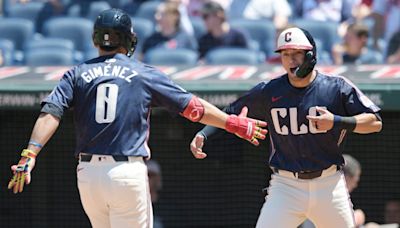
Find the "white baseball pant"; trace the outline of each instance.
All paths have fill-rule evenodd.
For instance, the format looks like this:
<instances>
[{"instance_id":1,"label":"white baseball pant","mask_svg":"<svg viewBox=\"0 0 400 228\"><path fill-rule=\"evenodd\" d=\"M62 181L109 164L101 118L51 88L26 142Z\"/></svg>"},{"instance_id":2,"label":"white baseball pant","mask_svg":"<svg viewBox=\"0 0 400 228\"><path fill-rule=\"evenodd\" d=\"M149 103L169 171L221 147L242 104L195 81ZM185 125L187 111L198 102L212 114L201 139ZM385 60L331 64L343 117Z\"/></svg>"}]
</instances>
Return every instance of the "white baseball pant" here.
<instances>
[{"instance_id":1,"label":"white baseball pant","mask_svg":"<svg viewBox=\"0 0 400 228\"><path fill-rule=\"evenodd\" d=\"M142 157L129 157L129 161L115 162L112 156L97 155L93 155L90 162L86 162L80 161L77 167L77 177L78 187L83 207L90 221L93 228L153 228L153 215L148 183L147 168Z\"/></svg>"},{"instance_id":2,"label":"white baseball pant","mask_svg":"<svg viewBox=\"0 0 400 228\"><path fill-rule=\"evenodd\" d=\"M353 208L342 171L337 171L335 165L323 171L320 177L308 180L298 179L289 171L281 171L276 174L272 174L266 200L261 210L256 226L256 228L293 228L297 227L307 218L311 220L317 228L351 228L355 227L353 212Z\"/></svg>"}]
</instances>

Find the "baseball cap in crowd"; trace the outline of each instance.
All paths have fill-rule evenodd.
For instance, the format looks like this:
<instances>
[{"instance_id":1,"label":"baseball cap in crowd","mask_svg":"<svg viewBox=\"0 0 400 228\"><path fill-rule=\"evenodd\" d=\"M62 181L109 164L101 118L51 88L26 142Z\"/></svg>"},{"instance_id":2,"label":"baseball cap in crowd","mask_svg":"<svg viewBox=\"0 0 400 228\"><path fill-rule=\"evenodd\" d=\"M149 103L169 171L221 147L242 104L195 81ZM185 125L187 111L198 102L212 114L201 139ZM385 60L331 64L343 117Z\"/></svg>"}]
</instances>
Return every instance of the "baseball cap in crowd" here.
<instances>
[{"instance_id":1,"label":"baseball cap in crowd","mask_svg":"<svg viewBox=\"0 0 400 228\"><path fill-rule=\"evenodd\" d=\"M216 14L220 12L224 13L224 9L219 3L212 1L211 1L204 3L204 4L200 12L201 12L201 16L202 15Z\"/></svg>"},{"instance_id":2,"label":"baseball cap in crowd","mask_svg":"<svg viewBox=\"0 0 400 228\"><path fill-rule=\"evenodd\" d=\"M285 30L281 32L277 40L277 48L274 52L279 52L285 49L293 49L312 50L313 46L302 29L296 27L292 27Z\"/></svg>"}]
</instances>

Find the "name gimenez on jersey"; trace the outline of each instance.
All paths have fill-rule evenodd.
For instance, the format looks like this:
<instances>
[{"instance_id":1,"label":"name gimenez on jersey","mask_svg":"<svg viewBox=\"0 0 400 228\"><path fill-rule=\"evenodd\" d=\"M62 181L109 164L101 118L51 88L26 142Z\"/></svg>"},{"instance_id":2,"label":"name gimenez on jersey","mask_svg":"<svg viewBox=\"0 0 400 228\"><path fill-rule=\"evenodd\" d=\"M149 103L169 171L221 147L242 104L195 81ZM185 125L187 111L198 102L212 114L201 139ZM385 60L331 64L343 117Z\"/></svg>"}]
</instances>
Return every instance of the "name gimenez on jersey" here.
<instances>
[{"instance_id":1,"label":"name gimenez on jersey","mask_svg":"<svg viewBox=\"0 0 400 228\"><path fill-rule=\"evenodd\" d=\"M118 65L106 65L104 66L99 66L91 68L86 71L82 72L80 76L88 83L89 83L94 79L98 78L99 77L116 77L121 78L130 83L132 78L138 75L137 71L132 70L128 67L126 67Z\"/></svg>"}]
</instances>

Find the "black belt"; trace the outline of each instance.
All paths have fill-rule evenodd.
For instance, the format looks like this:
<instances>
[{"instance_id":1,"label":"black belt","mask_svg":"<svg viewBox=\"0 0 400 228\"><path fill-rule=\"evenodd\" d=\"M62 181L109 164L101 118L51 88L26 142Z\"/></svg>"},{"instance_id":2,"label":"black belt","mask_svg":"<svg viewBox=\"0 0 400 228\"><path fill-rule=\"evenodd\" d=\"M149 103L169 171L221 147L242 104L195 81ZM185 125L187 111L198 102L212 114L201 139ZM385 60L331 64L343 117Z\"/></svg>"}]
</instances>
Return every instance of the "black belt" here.
<instances>
[{"instance_id":1,"label":"black belt","mask_svg":"<svg viewBox=\"0 0 400 228\"><path fill-rule=\"evenodd\" d=\"M129 161L129 157L128 156L118 155L112 155L113 159L117 162L122 161ZM80 161L83 162L90 162L93 156L90 154L80 154Z\"/></svg>"},{"instance_id":2,"label":"black belt","mask_svg":"<svg viewBox=\"0 0 400 228\"><path fill-rule=\"evenodd\" d=\"M296 176L299 179L312 179L320 177L322 174L323 170L318 170L320 171L308 171L296 172L292 172L295 178ZM279 169L273 168L272 167L273 172L279 174ZM337 166L337 170L339 170L341 169L340 166Z\"/></svg>"}]
</instances>

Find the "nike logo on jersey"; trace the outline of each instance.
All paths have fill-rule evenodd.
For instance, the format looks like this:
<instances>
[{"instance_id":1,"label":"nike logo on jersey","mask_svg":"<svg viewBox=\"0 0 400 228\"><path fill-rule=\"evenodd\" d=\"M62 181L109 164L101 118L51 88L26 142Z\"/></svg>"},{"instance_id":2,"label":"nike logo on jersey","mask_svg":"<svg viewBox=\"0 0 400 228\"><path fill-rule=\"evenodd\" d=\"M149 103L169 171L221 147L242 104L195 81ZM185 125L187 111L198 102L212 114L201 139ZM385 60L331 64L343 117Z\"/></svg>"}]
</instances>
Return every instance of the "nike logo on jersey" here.
<instances>
[{"instance_id":1,"label":"nike logo on jersey","mask_svg":"<svg viewBox=\"0 0 400 228\"><path fill-rule=\"evenodd\" d=\"M279 96L277 97L272 97L271 100L273 102L275 102L281 99L283 96Z\"/></svg>"}]
</instances>

